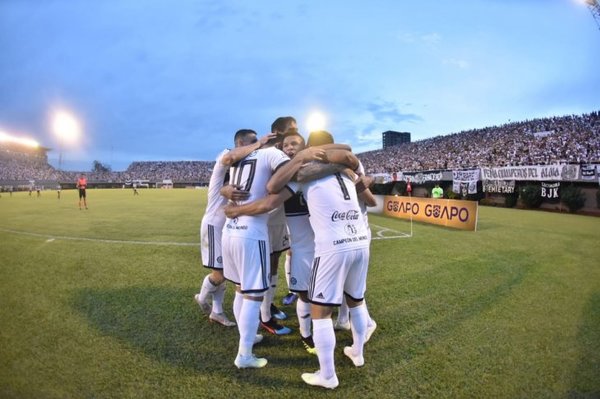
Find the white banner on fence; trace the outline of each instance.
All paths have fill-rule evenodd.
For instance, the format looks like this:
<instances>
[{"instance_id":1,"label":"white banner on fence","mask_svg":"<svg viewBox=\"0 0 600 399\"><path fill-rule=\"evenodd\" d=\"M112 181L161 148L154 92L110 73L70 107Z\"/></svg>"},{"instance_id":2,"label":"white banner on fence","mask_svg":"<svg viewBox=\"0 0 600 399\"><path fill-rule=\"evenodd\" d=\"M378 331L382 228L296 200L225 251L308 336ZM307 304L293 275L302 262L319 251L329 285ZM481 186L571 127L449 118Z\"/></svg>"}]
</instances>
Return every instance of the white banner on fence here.
<instances>
[{"instance_id":1,"label":"white banner on fence","mask_svg":"<svg viewBox=\"0 0 600 399\"><path fill-rule=\"evenodd\" d=\"M458 170L452 171L453 175L453 187L452 191L458 194L466 195L467 194L477 194L477 182L480 178L480 169L472 169L470 170Z\"/></svg>"},{"instance_id":2,"label":"white banner on fence","mask_svg":"<svg viewBox=\"0 0 600 399\"><path fill-rule=\"evenodd\" d=\"M538 181L566 181L577 180L580 173L580 169L579 165L547 165L525 166L500 167L496 168L481 168L482 179L491 180L515 180Z\"/></svg>"},{"instance_id":3,"label":"white banner on fence","mask_svg":"<svg viewBox=\"0 0 600 399\"><path fill-rule=\"evenodd\" d=\"M425 172L403 173L401 179L405 181L410 181L415 184L422 184L426 182L434 181L438 182L443 180L443 172L439 171L440 172Z\"/></svg>"},{"instance_id":4,"label":"white banner on fence","mask_svg":"<svg viewBox=\"0 0 600 399\"><path fill-rule=\"evenodd\" d=\"M482 184L483 192L494 193L503 193L510 194L514 193L515 189L515 180L483 180Z\"/></svg>"}]
</instances>

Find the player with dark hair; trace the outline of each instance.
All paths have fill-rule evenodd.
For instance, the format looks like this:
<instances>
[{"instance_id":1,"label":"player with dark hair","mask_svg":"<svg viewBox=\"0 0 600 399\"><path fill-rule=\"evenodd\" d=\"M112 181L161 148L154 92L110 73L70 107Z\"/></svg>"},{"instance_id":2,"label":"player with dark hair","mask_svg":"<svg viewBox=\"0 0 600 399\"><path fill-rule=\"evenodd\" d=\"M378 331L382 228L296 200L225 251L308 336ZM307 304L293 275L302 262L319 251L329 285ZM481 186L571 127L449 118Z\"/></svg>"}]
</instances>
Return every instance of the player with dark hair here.
<instances>
[{"instance_id":1,"label":"player with dark hair","mask_svg":"<svg viewBox=\"0 0 600 399\"><path fill-rule=\"evenodd\" d=\"M280 206L269 213L268 223L269 239L271 248L270 259L271 267L270 288L265 294L261 308L261 326L270 333L277 335L289 334L291 329L280 324L276 321L287 319L287 315L276 307L273 302L278 281L278 271L279 261L281 253L289 249L289 240L284 211L283 206ZM280 136L279 145L281 144L282 138L286 131L297 128L297 121L291 116L279 117L271 124L271 132Z\"/></svg>"},{"instance_id":2,"label":"player with dark hair","mask_svg":"<svg viewBox=\"0 0 600 399\"><path fill-rule=\"evenodd\" d=\"M256 357L252 352L258 326L263 297L271 285L269 232L267 225L268 215L247 216L243 215L233 218L227 218L223 232L223 254L224 276L236 285L236 293L234 301L234 310L240 336L238 351L234 364L239 368L259 368L267 365L267 359ZM230 170L230 183L249 193L248 199L239 201L242 204L267 196L266 184L274 172L289 161L288 157L274 146L280 138L275 141L270 141L265 147L253 152L232 166ZM257 138L247 135L239 135L244 145L250 144Z\"/></svg>"},{"instance_id":3,"label":"player with dark hair","mask_svg":"<svg viewBox=\"0 0 600 399\"><path fill-rule=\"evenodd\" d=\"M229 320L223 310L223 302L225 290L225 279L223 275L222 242L222 232L225 221L225 216L222 209L227 203L227 199L220 194L220 190L229 182L229 167L265 144L274 136L269 134L256 141L256 132L246 129L242 129L236 133L234 140L236 148L232 150L224 150L217 156L208 187L207 202L204 215L202 219L200 232L201 242L201 263L212 271L203 280L199 293L195 295L195 299L202 311L208 315L210 321L216 322L228 327L235 326L235 322ZM247 136L247 141L255 141L247 145L242 145L244 141L239 138L243 135ZM212 306L207 302L210 296L212 300ZM247 195L242 192L237 195Z\"/></svg>"}]
</instances>

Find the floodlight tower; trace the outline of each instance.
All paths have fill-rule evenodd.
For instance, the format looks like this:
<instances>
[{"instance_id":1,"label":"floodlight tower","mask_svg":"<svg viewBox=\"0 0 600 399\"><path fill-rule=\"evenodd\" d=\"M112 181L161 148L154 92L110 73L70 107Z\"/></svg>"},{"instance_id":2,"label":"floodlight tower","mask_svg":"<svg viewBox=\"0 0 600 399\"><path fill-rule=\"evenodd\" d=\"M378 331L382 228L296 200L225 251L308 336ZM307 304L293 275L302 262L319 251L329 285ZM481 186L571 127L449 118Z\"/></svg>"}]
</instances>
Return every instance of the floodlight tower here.
<instances>
[{"instance_id":1,"label":"floodlight tower","mask_svg":"<svg viewBox=\"0 0 600 399\"><path fill-rule=\"evenodd\" d=\"M597 24L599 29L600 29L600 5L597 0L584 0L584 1L591 13L595 20L596 24Z\"/></svg>"}]
</instances>

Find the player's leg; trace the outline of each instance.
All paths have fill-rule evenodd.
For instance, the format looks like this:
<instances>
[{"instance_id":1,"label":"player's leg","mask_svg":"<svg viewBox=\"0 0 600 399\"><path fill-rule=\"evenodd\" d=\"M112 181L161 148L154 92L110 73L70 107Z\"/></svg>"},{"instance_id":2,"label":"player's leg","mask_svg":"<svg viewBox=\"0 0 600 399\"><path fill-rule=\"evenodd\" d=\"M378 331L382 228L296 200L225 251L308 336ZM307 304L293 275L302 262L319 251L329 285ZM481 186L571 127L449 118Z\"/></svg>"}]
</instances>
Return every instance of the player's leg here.
<instances>
[{"instance_id":1,"label":"player's leg","mask_svg":"<svg viewBox=\"0 0 600 399\"><path fill-rule=\"evenodd\" d=\"M282 300L282 304L286 306L290 305L298 298L297 294L289 290L290 284L290 271L291 255L291 250L288 250L286 253L284 265L285 269L286 282L288 287L288 293Z\"/></svg>"},{"instance_id":2,"label":"player's leg","mask_svg":"<svg viewBox=\"0 0 600 399\"><path fill-rule=\"evenodd\" d=\"M316 385L328 388L334 388L339 384L335 370L334 354L336 343L336 338L331 317L332 313L332 304L340 304L343 296L343 284L346 271L344 264L344 253L336 253L320 256L316 256L313 262L311 281L307 298L311 301L311 313L313 329L313 338L319 361L320 369L314 373L304 373L301 378L309 385Z\"/></svg>"},{"instance_id":3,"label":"player's leg","mask_svg":"<svg viewBox=\"0 0 600 399\"><path fill-rule=\"evenodd\" d=\"M368 268L368 253L366 249L357 249L348 253L349 257L348 262L349 269L344 286L344 291L348 305L350 314L350 321L352 328L353 343L351 347L344 348L345 355L350 358L357 367L364 366L364 360L363 352L366 339L369 316L364 301L364 296L366 289L366 280Z\"/></svg>"},{"instance_id":4,"label":"player's leg","mask_svg":"<svg viewBox=\"0 0 600 399\"><path fill-rule=\"evenodd\" d=\"M238 368L256 368L263 367L267 364L267 360L263 358L256 358L252 352L259 325L260 308L264 293L269 287L266 278L269 274L269 258L263 255L270 252L268 242L264 240L243 239L238 241L237 255L233 261L237 261L241 266L240 274L241 280L240 285L241 291L244 295L238 322L238 328L240 335L239 345L235 363Z\"/></svg>"},{"instance_id":5,"label":"player's leg","mask_svg":"<svg viewBox=\"0 0 600 399\"><path fill-rule=\"evenodd\" d=\"M290 262L289 269L289 289L299 296L296 305L296 310L301 338L304 347L310 354L316 354L312 332L312 328L311 305L308 299L308 293L314 255L312 248L306 249L300 247L295 249L292 256L288 258Z\"/></svg>"}]
</instances>

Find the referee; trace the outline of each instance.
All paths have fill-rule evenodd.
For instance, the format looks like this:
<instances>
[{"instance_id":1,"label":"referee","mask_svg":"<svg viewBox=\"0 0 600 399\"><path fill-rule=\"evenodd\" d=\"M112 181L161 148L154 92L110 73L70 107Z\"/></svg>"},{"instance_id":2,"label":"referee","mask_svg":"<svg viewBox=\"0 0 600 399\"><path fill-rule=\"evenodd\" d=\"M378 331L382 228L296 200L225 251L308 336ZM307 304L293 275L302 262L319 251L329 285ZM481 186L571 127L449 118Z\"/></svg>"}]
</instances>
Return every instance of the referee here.
<instances>
[{"instance_id":1,"label":"referee","mask_svg":"<svg viewBox=\"0 0 600 399\"><path fill-rule=\"evenodd\" d=\"M86 200L86 196L87 180L85 174L81 174L78 180L77 181L76 187L78 188L79 192L79 208L81 211L82 207L82 200L84 205L86 210L88 209Z\"/></svg>"}]
</instances>

